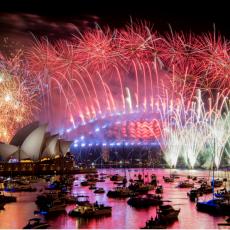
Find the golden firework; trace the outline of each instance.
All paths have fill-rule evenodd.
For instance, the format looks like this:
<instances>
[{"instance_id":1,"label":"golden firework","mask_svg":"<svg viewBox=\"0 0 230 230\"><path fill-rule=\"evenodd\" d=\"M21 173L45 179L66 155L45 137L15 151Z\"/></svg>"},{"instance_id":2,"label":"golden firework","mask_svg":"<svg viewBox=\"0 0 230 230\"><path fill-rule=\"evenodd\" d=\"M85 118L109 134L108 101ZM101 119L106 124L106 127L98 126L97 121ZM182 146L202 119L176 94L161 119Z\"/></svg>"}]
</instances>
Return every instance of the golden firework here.
<instances>
[{"instance_id":1,"label":"golden firework","mask_svg":"<svg viewBox=\"0 0 230 230\"><path fill-rule=\"evenodd\" d=\"M0 72L0 141L4 142L8 142L13 135L17 129L23 126L31 120L36 103L35 102L35 98L36 94L34 90L28 85L23 77L10 74L6 69L1 69Z\"/></svg>"}]
</instances>

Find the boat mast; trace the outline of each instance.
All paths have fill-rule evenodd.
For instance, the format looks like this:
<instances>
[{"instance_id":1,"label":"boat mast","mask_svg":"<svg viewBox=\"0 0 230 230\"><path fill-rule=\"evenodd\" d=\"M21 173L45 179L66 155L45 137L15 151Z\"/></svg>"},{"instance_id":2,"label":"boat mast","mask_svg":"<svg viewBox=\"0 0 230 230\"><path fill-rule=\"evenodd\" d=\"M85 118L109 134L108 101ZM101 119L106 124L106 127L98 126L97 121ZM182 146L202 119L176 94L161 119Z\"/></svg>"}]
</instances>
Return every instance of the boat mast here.
<instances>
[{"instance_id":1,"label":"boat mast","mask_svg":"<svg viewBox=\"0 0 230 230\"><path fill-rule=\"evenodd\" d=\"M214 198L214 169L215 155L215 151L216 147L215 138L214 139L214 145L213 158L213 166L212 164L213 172L212 184L212 188L213 200Z\"/></svg>"}]
</instances>

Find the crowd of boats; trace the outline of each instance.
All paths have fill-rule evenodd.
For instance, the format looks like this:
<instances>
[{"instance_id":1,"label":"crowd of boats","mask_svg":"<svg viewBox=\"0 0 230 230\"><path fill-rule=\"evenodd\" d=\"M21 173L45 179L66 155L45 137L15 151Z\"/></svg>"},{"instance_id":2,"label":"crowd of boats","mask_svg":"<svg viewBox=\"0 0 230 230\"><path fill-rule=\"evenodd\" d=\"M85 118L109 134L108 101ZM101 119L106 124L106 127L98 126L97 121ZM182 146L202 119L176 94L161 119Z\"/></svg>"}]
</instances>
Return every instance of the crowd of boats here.
<instances>
[{"instance_id":1,"label":"crowd of boats","mask_svg":"<svg viewBox=\"0 0 230 230\"><path fill-rule=\"evenodd\" d=\"M114 183L114 188L108 191L106 195L112 199L122 199L127 198L127 204L134 208L147 208L151 206L156 206L156 216L146 221L144 228L148 229L161 228L167 228L167 226L178 219L180 209L175 209L173 205L169 205L169 201L164 199L164 189L163 185L159 184L158 176L154 174L150 175L150 180L146 183L145 175L135 174L133 179L127 180L126 176L122 176L118 174L110 175L102 173L86 174L84 180L79 180L78 177L71 175L63 175L54 178L50 176L44 176L43 178L27 177L1 178L0 183L1 192L0 197L0 209L4 211L4 205L10 202L17 202L17 198L12 194L15 192L39 192L35 201L38 209L33 211L35 215L43 216L47 218L50 216L56 216L62 213L66 213L66 206L70 204L75 204L74 208L68 212L69 217L86 218L92 218L104 216L111 216L113 207L97 202L90 202L89 197L86 195L71 193L73 186L86 186L95 193L102 194L106 192L103 187L97 187L97 181L102 183L108 180ZM165 183L177 182L177 188L191 188L187 195L191 202L196 202L196 206L198 211L206 212L210 214L228 216L230 215L230 192L223 186L227 179L217 179L209 181L205 178L200 178L188 176L185 180L181 180L179 175L175 174L163 178ZM25 228L48 228L49 224L44 220L36 216L29 220ZM43 179L46 186L38 191L35 185L39 179ZM213 194L213 198L207 201L200 201L200 197L206 194ZM230 224L227 220L225 224Z\"/></svg>"}]
</instances>

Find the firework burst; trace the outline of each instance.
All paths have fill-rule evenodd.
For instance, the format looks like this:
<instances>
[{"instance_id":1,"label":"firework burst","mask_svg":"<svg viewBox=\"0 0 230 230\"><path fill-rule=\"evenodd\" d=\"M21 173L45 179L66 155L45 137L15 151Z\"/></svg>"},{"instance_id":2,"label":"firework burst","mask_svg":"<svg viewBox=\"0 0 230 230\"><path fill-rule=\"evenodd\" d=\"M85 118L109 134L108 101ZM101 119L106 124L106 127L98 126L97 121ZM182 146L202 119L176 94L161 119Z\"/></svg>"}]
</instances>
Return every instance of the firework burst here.
<instances>
[{"instance_id":1,"label":"firework burst","mask_svg":"<svg viewBox=\"0 0 230 230\"><path fill-rule=\"evenodd\" d=\"M1 61L0 80L0 141L8 142L18 128L22 127L33 119L34 112L38 107L36 99L37 94L35 85L33 83L32 79L29 80L28 73L25 69L21 69L22 66L25 67L22 62L19 56L13 58L13 60L5 60L7 59Z\"/></svg>"}]
</instances>

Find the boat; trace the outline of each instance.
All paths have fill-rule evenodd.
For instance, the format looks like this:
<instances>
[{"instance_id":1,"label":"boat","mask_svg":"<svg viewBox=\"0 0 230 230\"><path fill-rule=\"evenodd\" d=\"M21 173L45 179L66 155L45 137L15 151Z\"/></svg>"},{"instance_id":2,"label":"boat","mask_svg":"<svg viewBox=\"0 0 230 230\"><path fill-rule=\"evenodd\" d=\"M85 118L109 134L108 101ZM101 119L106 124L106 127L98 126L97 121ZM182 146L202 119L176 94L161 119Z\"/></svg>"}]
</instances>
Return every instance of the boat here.
<instances>
[{"instance_id":1,"label":"boat","mask_svg":"<svg viewBox=\"0 0 230 230\"><path fill-rule=\"evenodd\" d=\"M69 212L68 216L79 217L88 218L104 216L110 216L112 212L112 207L108 206L104 206L103 204L99 204L96 202L93 204L92 204L84 206L77 206L76 208Z\"/></svg>"},{"instance_id":2,"label":"boat","mask_svg":"<svg viewBox=\"0 0 230 230\"><path fill-rule=\"evenodd\" d=\"M102 194L100 193L105 193L105 190L102 188L98 188L93 192L95 193Z\"/></svg>"},{"instance_id":3,"label":"boat","mask_svg":"<svg viewBox=\"0 0 230 230\"><path fill-rule=\"evenodd\" d=\"M115 174L111 176L110 179L112 181L122 181L124 177L119 175L120 174Z\"/></svg>"},{"instance_id":4,"label":"boat","mask_svg":"<svg viewBox=\"0 0 230 230\"><path fill-rule=\"evenodd\" d=\"M51 215L57 214L60 213L65 212L65 209L66 205L62 200L58 199L54 200L46 200L48 201L42 204L38 205L39 209L39 211L35 211L34 213L36 214Z\"/></svg>"},{"instance_id":5,"label":"boat","mask_svg":"<svg viewBox=\"0 0 230 230\"><path fill-rule=\"evenodd\" d=\"M98 179L94 177L90 177L86 180L89 182L94 182L94 183L98 182Z\"/></svg>"},{"instance_id":6,"label":"boat","mask_svg":"<svg viewBox=\"0 0 230 230\"><path fill-rule=\"evenodd\" d=\"M127 202L130 206L138 208L145 208L151 206L161 205L163 203L162 198L160 195L152 194L148 194L141 196L131 197Z\"/></svg>"},{"instance_id":7,"label":"boat","mask_svg":"<svg viewBox=\"0 0 230 230\"><path fill-rule=\"evenodd\" d=\"M41 222L41 219L39 218L33 218L29 220L27 225L24 227L22 228L25 229L47 229L49 226L49 224L45 222Z\"/></svg>"},{"instance_id":8,"label":"boat","mask_svg":"<svg viewBox=\"0 0 230 230\"><path fill-rule=\"evenodd\" d=\"M163 192L163 187L164 186L161 185L157 186L157 187L155 191L157 194L162 194Z\"/></svg>"},{"instance_id":9,"label":"boat","mask_svg":"<svg viewBox=\"0 0 230 230\"><path fill-rule=\"evenodd\" d=\"M157 216L156 216L154 220L152 216L150 219L151 220L146 221L145 227L140 228L143 229L166 229L167 226L162 221L161 222Z\"/></svg>"},{"instance_id":10,"label":"boat","mask_svg":"<svg viewBox=\"0 0 230 230\"><path fill-rule=\"evenodd\" d=\"M151 175L151 180L150 184L156 186L158 181L157 180L157 176L154 174Z\"/></svg>"},{"instance_id":11,"label":"boat","mask_svg":"<svg viewBox=\"0 0 230 230\"><path fill-rule=\"evenodd\" d=\"M226 191L228 190L225 188L223 189L217 190L217 193L214 193L214 196L217 198L221 198L226 199L224 198L228 199L230 196L230 191Z\"/></svg>"},{"instance_id":12,"label":"boat","mask_svg":"<svg viewBox=\"0 0 230 230\"><path fill-rule=\"evenodd\" d=\"M137 180L133 180L137 183L144 183L144 179L143 179L141 174L138 174L137 178L138 176L138 179Z\"/></svg>"},{"instance_id":13,"label":"boat","mask_svg":"<svg viewBox=\"0 0 230 230\"><path fill-rule=\"evenodd\" d=\"M175 179L179 179L181 177L176 173L178 172L173 172L170 176L170 177Z\"/></svg>"},{"instance_id":14,"label":"boat","mask_svg":"<svg viewBox=\"0 0 230 230\"><path fill-rule=\"evenodd\" d=\"M48 185L45 189L48 190L59 190L63 192L67 192L67 183L58 181L55 181L49 184Z\"/></svg>"},{"instance_id":15,"label":"boat","mask_svg":"<svg viewBox=\"0 0 230 230\"><path fill-rule=\"evenodd\" d=\"M79 184L81 184L81 186L88 186L89 184L89 182L87 181L83 181Z\"/></svg>"},{"instance_id":16,"label":"boat","mask_svg":"<svg viewBox=\"0 0 230 230\"><path fill-rule=\"evenodd\" d=\"M187 196L191 199L189 200L195 202L198 197L203 195L203 193L198 189L200 188L194 188L190 190L187 194Z\"/></svg>"},{"instance_id":17,"label":"boat","mask_svg":"<svg viewBox=\"0 0 230 230\"><path fill-rule=\"evenodd\" d=\"M34 192L38 189L32 187L29 183L29 182L24 180L20 181L16 179L14 179L8 178L8 179L4 181L4 191L9 192Z\"/></svg>"},{"instance_id":18,"label":"boat","mask_svg":"<svg viewBox=\"0 0 230 230\"><path fill-rule=\"evenodd\" d=\"M114 185L120 186L123 186L123 182L121 181L116 181L115 180Z\"/></svg>"},{"instance_id":19,"label":"boat","mask_svg":"<svg viewBox=\"0 0 230 230\"><path fill-rule=\"evenodd\" d=\"M213 198L207 201L197 202L197 203L196 207L198 211L205 212L214 215L229 215L230 211L230 194L225 196L220 196L220 194L215 194L220 198L215 198L214 188L222 186L223 182L223 180L217 179L215 179L214 174L215 170L214 169L214 160L213 163L213 167L212 165L213 173L211 184L212 188ZM214 146L215 144L215 138L214 140ZM214 148L215 150L215 145ZM215 151L214 154L215 156Z\"/></svg>"},{"instance_id":20,"label":"boat","mask_svg":"<svg viewBox=\"0 0 230 230\"><path fill-rule=\"evenodd\" d=\"M40 195L38 195L35 202L38 207L42 207L46 205L54 200L59 198L59 193L56 191L51 191L53 192L46 193L46 192Z\"/></svg>"},{"instance_id":21,"label":"boat","mask_svg":"<svg viewBox=\"0 0 230 230\"><path fill-rule=\"evenodd\" d=\"M197 204L196 206L198 211L205 212L214 215L228 215L230 212L230 203L222 199L215 199L215 198L210 200L201 202L197 202Z\"/></svg>"},{"instance_id":22,"label":"boat","mask_svg":"<svg viewBox=\"0 0 230 230\"><path fill-rule=\"evenodd\" d=\"M5 196L5 195L0 193L0 203L4 204L9 203L16 202L17 198L14 196Z\"/></svg>"},{"instance_id":23,"label":"boat","mask_svg":"<svg viewBox=\"0 0 230 230\"><path fill-rule=\"evenodd\" d=\"M101 176L107 176L107 174L102 172L103 173L98 174Z\"/></svg>"},{"instance_id":24,"label":"boat","mask_svg":"<svg viewBox=\"0 0 230 230\"><path fill-rule=\"evenodd\" d=\"M213 186L215 187L221 187L223 184L223 180L217 179L215 179L211 181L211 186L215 185Z\"/></svg>"},{"instance_id":25,"label":"boat","mask_svg":"<svg viewBox=\"0 0 230 230\"><path fill-rule=\"evenodd\" d=\"M65 212L65 210L66 204L59 200L54 200L51 205L48 206L48 214L58 213L61 212Z\"/></svg>"},{"instance_id":26,"label":"boat","mask_svg":"<svg viewBox=\"0 0 230 230\"><path fill-rule=\"evenodd\" d=\"M117 187L113 190L109 190L107 194L108 197L113 198L126 198L134 195L134 192L129 189L130 188L124 187Z\"/></svg>"},{"instance_id":27,"label":"boat","mask_svg":"<svg viewBox=\"0 0 230 230\"><path fill-rule=\"evenodd\" d=\"M136 193L142 193L140 194L147 193L149 190L154 189L154 185L147 184L141 183L136 182L136 183L133 184L132 182L128 187L129 189Z\"/></svg>"},{"instance_id":28,"label":"boat","mask_svg":"<svg viewBox=\"0 0 230 230\"><path fill-rule=\"evenodd\" d=\"M0 203L0 211L3 210L5 210L4 205L6 204L4 203Z\"/></svg>"},{"instance_id":29,"label":"boat","mask_svg":"<svg viewBox=\"0 0 230 230\"><path fill-rule=\"evenodd\" d=\"M160 221L168 223L169 222L171 222L177 220L178 216L180 212L180 209L175 209L170 205L161 205L157 211L157 214Z\"/></svg>"},{"instance_id":30,"label":"boat","mask_svg":"<svg viewBox=\"0 0 230 230\"><path fill-rule=\"evenodd\" d=\"M205 178L202 178L198 179L197 183L204 184L202 183L207 183L207 179Z\"/></svg>"},{"instance_id":31,"label":"boat","mask_svg":"<svg viewBox=\"0 0 230 230\"><path fill-rule=\"evenodd\" d=\"M187 179L191 179L195 181L196 179L197 181L197 177L195 176L188 175L187 178Z\"/></svg>"},{"instance_id":32,"label":"boat","mask_svg":"<svg viewBox=\"0 0 230 230\"><path fill-rule=\"evenodd\" d=\"M199 188L198 188L202 194L209 194L213 192L213 189L211 185L208 185L205 181L204 184L203 182Z\"/></svg>"},{"instance_id":33,"label":"boat","mask_svg":"<svg viewBox=\"0 0 230 230\"><path fill-rule=\"evenodd\" d=\"M194 183L191 183L187 180L183 181L180 181L178 185L176 186L179 188L193 188L194 187Z\"/></svg>"},{"instance_id":34,"label":"boat","mask_svg":"<svg viewBox=\"0 0 230 230\"><path fill-rule=\"evenodd\" d=\"M167 177L163 176L163 178L164 182L169 183L174 182L174 178L172 177Z\"/></svg>"},{"instance_id":35,"label":"boat","mask_svg":"<svg viewBox=\"0 0 230 230\"><path fill-rule=\"evenodd\" d=\"M98 174L97 173L95 174L86 174L85 177L86 179L93 178L98 178Z\"/></svg>"}]
</instances>

